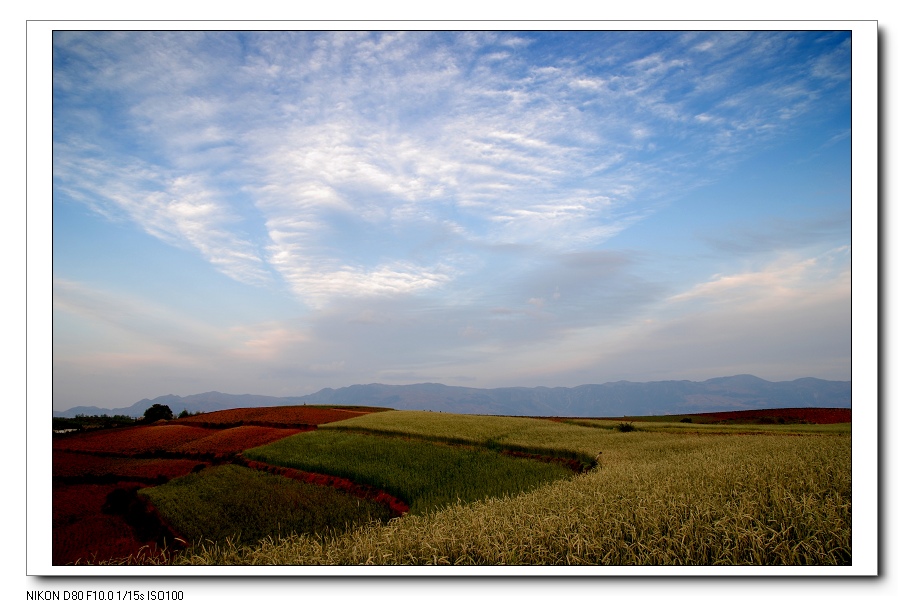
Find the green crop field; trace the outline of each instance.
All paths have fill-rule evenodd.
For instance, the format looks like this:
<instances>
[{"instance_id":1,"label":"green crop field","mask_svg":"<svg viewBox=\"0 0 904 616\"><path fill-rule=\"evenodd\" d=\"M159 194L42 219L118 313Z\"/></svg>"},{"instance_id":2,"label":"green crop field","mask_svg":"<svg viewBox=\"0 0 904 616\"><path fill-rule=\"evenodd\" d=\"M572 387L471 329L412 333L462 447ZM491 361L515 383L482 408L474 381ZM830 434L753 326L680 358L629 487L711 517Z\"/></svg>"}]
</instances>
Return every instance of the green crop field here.
<instances>
[{"instance_id":1,"label":"green crop field","mask_svg":"<svg viewBox=\"0 0 904 616\"><path fill-rule=\"evenodd\" d=\"M413 437L440 442L467 444L494 449L505 448L510 450L576 459L592 466L598 449L595 443L598 436L581 427L531 418L449 414L420 411L389 411L333 424L323 428L338 431L351 431L358 430L370 433Z\"/></svg>"},{"instance_id":2,"label":"green crop field","mask_svg":"<svg viewBox=\"0 0 904 616\"><path fill-rule=\"evenodd\" d=\"M168 522L185 538L195 543L206 541L240 543L256 543L265 538L301 534L325 534L334 529L342 530L374 520L387 520L392 516L388 508L372 501L361 499L327 487L309 484L230 464L208 468L201 472L180 477L160 486L139 491L150 500Z\"/></svg>"},{"instance_id":3,"label":"green crop field","mask_svg":"<svg viewBox=\"0 0 904 616\"><path fill-rule=\"evenodd\" d=\"M356 482L376 487L400 498L410 505L412 513L422 513L459 501L467 502L490 496L512 495L535 488L542 483L564 478L572 474L567 468L559 465L506 456L484 449L445 445L424 441L328 430L299 434L243 453L246 458L273 465L344 477Z\"/></svg>"}]
</instances>

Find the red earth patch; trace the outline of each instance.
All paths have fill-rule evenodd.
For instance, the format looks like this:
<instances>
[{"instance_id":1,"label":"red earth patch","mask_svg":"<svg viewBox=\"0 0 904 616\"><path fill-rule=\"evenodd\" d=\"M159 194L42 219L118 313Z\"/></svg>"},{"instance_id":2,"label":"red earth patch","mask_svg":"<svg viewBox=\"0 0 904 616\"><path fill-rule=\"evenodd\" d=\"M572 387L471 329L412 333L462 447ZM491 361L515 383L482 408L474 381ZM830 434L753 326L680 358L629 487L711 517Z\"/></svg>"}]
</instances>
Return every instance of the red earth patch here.
<instances>
[{"instance_id":1,"label":"red earth patch","mask_svg":"<svg viewBox=\"0 0 904 616\"><path fill-rule=\"evenodd\" d=\"M706 417L717 421L770 420L792 422L806 422L817 424L852 423L852 409L826 408L780 408L776 409L750 410L712 413L693 414L693 417Z\"/></svg>"},{"instance_id":2,"label":"red earth patch","mask_svg":"<svg viewBox=\"0 0 904 616\"><path fill-rule=\"evenodd\" d=\"M174 422L158 422L148 425L108 429L53 439L53 542L52 563L56 565L125 558L142 550L159 555L158 541L176 538L163 520L136 495L137 489L159 484L233 457L243 450L272 442L300 432L300 428L248 426L216 429L194 425L181 425Z\"/></svg>"},{"instance_id":3,"label":"red earth patch","mask_svg":"<svg viewBox=\"0 0 904 616\"><path fill-rule=\"evenodd\" d=\"M301 405L303 406L291 406L231 409L200 414L176 420L180 423L210 427L231 427L243 425L252 425L276 427L290 427L303 428L348 419L375 412L364 407L356 409L328 408Z\"/></svg>"},{"instance_id":4,"label":"red earth patch","mask_svg":"<svg viewBox=\"0 0 904 616\"><path fill-rule=\"evenodd\" d=\"M110 503L112 494L141 488L148 484L132 482L119 482L103 485L53 485L52 565L62 565L123 557L143 551L158 552L155 540L142 540L122 515L111 510Z\"/></svg>"},{"instance_id":5,"label":"red earth patch","mask_svg":"<svg viewBox=\"0 0 904 616\"><path fill-rule=\"evenodd\" d=\"M162 451L168 451L183 444L215 434L215 430L194 426L181 425L169 423L104 430L54 439L52 448L59 450L79 452L104 453L126 455L147 454Z\"/></svg>"}]
</instances>

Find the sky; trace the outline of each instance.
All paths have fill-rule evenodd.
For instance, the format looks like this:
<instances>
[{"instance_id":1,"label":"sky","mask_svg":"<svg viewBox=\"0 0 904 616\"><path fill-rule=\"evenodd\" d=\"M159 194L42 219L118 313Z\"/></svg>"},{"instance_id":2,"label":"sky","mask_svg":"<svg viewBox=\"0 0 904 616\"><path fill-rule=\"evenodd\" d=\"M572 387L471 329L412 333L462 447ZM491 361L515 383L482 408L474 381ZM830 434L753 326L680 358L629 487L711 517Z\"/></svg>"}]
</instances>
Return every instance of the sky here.
<instances>
[{"instance_id":1,"label":"sky","mask_svg":"<svg viewBox=\"0 0 904 616\"><path fill-rule=\"evenodd\" d=\"M641 31L533 32L102 32L54 31L53 41L53 410L82 405L116 408L165 394L187 395L209 391L287 396L361 383L441 383L471 387L566 386L615 381L698 380L744 373L779 382L804 377L851 380L851 363L851 38L848 32Z\"/></svg>"}]
</instances>

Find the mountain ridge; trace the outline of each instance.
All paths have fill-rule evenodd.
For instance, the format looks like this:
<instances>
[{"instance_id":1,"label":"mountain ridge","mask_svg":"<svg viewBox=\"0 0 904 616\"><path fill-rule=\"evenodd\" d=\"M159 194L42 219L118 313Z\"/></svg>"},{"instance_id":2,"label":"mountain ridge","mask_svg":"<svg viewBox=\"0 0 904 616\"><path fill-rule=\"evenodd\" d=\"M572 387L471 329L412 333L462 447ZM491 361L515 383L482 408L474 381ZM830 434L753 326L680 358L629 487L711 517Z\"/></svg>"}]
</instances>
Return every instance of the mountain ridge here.
<instances>
[{"instance_id":1,"label":"mountain ridge","mask_svg":"<svg viewBox=\"0 0 904 616\"><path fill-rule=\"evenodd\" d=\"M735 375L702 381L676 380L643 382L623 381L565 387L524 387L476 388L430 383L404 385L358 384L336 389L326 388L304 396L279 397L253 394L229 394L213 391L185 396L169 394L152 399L145 398L128 407L107 409L91 406L77 406L53 415L59 417L73 417L77 415L124 415L139 417L153 404L166 404L177 414L183 410L191 412L208 412L230 408L317 404L358 405L477 414L607 417L800 407L851 408L851 381L832 381L809 377L786 381L771 382L752 375Z\"/></svg>"}]
</instances>

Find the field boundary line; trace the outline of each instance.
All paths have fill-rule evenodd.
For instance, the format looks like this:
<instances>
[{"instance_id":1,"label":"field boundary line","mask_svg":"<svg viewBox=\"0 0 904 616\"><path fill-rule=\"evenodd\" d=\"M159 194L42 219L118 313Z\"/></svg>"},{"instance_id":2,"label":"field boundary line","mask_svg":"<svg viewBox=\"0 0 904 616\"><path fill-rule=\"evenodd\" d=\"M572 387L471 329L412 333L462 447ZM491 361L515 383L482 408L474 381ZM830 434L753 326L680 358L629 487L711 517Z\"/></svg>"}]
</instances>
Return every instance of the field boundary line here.
<instances>
[{"instance_id":1,"label":"field boundary line","mask_svg":"<svg viewBox=\"0 0 904 616\"><path fill-rule=\"evenodd\" d=\"M248 459L238 454L233 463L247 468L281 476L301 482L330 487L340 490L357 497L369 500L385 505L398 517L406 515L410 509L410 505L398 497L376 487L356 482L344 477L324 474L270 464Z\"/></svg>"},{"instance_id":2,"label":"field boundary line","mask_svg":"<svg viewBox=\"0 0 904 616\"><path fill-rule=\"evenodd\" d=\"M491 437L484 440L448 437L420 435L401 431L373 428L348 427L339 425L333 425L319 429L373 436L388 437L415 440L429 443L453 446L472 447L515 457L529 457L544 462L561 464L576 472L585 472L593 469L597 464L597 460L589 455L576 451L563 449L536 447L528 447L501 443L498 437Z\"/></svg>"}]
</instances>

